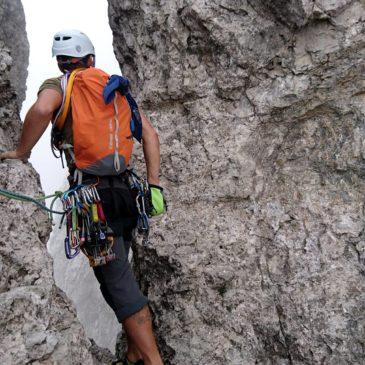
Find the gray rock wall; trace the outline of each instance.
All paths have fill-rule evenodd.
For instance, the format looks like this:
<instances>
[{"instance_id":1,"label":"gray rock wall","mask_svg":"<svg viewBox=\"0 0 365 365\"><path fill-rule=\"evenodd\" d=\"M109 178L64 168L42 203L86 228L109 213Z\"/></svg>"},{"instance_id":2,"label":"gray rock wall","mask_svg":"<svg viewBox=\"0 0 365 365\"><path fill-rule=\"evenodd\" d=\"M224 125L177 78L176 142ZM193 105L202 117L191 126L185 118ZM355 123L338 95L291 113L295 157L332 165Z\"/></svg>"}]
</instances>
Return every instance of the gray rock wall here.
<instances>
[{"instance_id":1,"label":"gray rock wall","mask_svg":"<svg viewBox=\"0 0 365 365\"><path fill-rule=\"evenodd\" d=\"M364 273L365 254L364 219L365 133L364 120L365 90L364 79L364 2L360 0L225 1L181 0L161 1L109 0L110 23L113 31L115 52L125 75L132 79L135 95L160 133L162 145L162 183L166 188L169 204L169 214L153 223L152 248L137 247L137 266L143 288L150 298L161 348L167 364L181 365L192 364L361 364L365 362Z\"/></svg>"},{"instance_id":2,"label":"gray rock wall","mask_svg":"<svg viewBox=\"0 0 365 365\"><path fill-rule=\"evenodd\" d=\"M86 337L83 329L77 320L75 311L71 302L54 284L52 265L52 261L47 252L46 244L51 228L51 223L45 213L34 205L24 203L0 197L1 219L0 254L0 364L6 365L43 364L95 364L89 349L90 343ZM15 56L11 51L16 44L27 45L24 24L24 15L20 0L0 0L1 29L0 34L0 151L14 149L19 138L21 126L19 116L19 95L23 95L25 88L25 79L28 48L17 49L21 57ZM43 194L40 187L39 177L31 165L16 160L6 160L0 163L0 188L9 190L32 196L39 196ZM12 81L14 69L17 75L22 75L18 80L21 86L16 92ZM7 30L15 31L14 38L6 35ZM10 14L16 14L15 18Z\"/></svg>"},{"instance_id":3,"label":"gray rock wall","mask_svg":"<svg viewBox=\"0 0 365 365\"><path fill-rule=\"evenodd\" d=\"M17 100L18 106L20 109L25 97L26 83L29 52L29 45L25 30L25 17L23 7L21 1L15 0L17 1L0 0L0 39L4 41L13 60L13 64L9 72L9 78L14 90L17 94Z\"/></svg>"}]
</instances>

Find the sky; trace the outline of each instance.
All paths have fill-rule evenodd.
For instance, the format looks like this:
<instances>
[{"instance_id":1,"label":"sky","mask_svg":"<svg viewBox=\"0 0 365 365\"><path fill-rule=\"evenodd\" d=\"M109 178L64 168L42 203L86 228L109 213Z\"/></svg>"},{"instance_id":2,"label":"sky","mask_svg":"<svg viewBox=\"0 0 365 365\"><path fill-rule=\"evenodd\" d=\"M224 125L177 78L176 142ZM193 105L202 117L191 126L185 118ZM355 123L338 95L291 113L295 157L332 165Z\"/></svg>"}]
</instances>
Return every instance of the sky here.
<instances>
[{"instance_id":1,"label":"sky","mask_svg":"<svg viewBox=\"0 0 365 365\"><path fill-rule=\"evenodd\" d=\"M50 0L22 0L26 19L26 28L30 49L26 98L22 106L21 117L23 121L27 111L36 100L39 87L45 79L61 75L51 51L53 35L60 30L69 29L77 29L86 33L93 43L96 51L96 66L111 74L120 74L120 69L114 54L112 46L112 33L108 23L107 6L107 0L64 0L60 1ZM48 128L41 139L33 149L30 161L40 175L43 189L46 194L53 193L64 186L68 168L62 169L61 161L53 156L50 146L50 128Z\"/></svg>"}]
</instances>

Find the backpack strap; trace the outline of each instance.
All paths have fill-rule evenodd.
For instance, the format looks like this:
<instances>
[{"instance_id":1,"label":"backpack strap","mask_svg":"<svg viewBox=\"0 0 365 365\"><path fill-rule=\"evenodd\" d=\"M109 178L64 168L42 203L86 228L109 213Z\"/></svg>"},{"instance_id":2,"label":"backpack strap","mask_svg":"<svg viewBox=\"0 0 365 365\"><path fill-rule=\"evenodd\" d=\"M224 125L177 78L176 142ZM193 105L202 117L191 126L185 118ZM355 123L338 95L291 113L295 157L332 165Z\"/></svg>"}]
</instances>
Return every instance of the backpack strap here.
<instances>
[{"instance_id":1,"label":"backpack strap","mask_svg":"<svg viewBox=\"0 0 365 365\"><path fill-rule=\"evenodd\" d=\"M125 96L129 104L132 114L131 123L130 121L131 131L133 136L140 144L142 140L142 121L141 116L139 112L138 106L135 100L130 93L129 91Z\"/></svg>"},{"instance_id":2,"label":"backpack strap","mask_svg":"<svg viewBox=\"0 0 365 365\"><path fill-rule=\"evenodd\" d=\"M71 96L74 80L76 76L80 71L84 70L84 68L79 68L75 70L71 72L71 73L67 78L67 84L65 88L65 90L63 90L64 95L63 96L63 103L53 123L53 127L55 127L59 130L62 131L63 128L69 111L70 110Z\"/></svg>"}]
</instances>

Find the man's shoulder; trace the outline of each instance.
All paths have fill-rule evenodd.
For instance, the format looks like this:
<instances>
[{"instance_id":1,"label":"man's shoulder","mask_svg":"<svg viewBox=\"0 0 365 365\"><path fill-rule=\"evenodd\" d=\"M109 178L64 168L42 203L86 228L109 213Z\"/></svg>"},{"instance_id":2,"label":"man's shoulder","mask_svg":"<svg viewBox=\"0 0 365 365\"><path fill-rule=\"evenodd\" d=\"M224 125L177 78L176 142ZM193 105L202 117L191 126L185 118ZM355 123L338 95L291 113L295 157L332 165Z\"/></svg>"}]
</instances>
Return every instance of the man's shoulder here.
<instances>
[{"instance_id":1,"label":"man's shoulder","mask_svg":"<svg viewBox=\"0 0 365 365\"><path fill-rule=\"evenodd\" d=\"M41 85L39 89L38 94L39 96L39 93L46 89L52 89L57 91L61 93L62 94L61 80L62 76L62 75L60 76L46 79Z\"/></svg>"}]
</instances>

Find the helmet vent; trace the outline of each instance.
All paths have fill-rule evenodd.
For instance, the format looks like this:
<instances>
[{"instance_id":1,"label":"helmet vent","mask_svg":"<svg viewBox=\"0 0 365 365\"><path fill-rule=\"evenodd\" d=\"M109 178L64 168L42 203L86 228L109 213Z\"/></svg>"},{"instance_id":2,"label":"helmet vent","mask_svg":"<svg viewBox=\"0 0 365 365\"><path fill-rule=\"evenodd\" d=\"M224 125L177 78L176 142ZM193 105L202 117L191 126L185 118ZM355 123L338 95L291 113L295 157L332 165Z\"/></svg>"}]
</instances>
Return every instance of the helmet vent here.
<instances>
[{"instance_id":1,"label":"helmet vent","mask_svg":"<svg viewBox=\"0 0 365 365\"><path fill-rule=\"evenodd\" d=\"M61 39L65 41L66 40L68 40L72 38L73 37L67 36L65 36Z\"/></svg>"},{"instance_id":2,"label":"helmet vent","mask_svg":"<svg viewBox=\"0 0 365 365\"><path fill-rule=\"evenodd\" d=\"M56 41L60 41L60 36L59 38L58 36L54 38Z\"/></svg>"}]
</instances>

